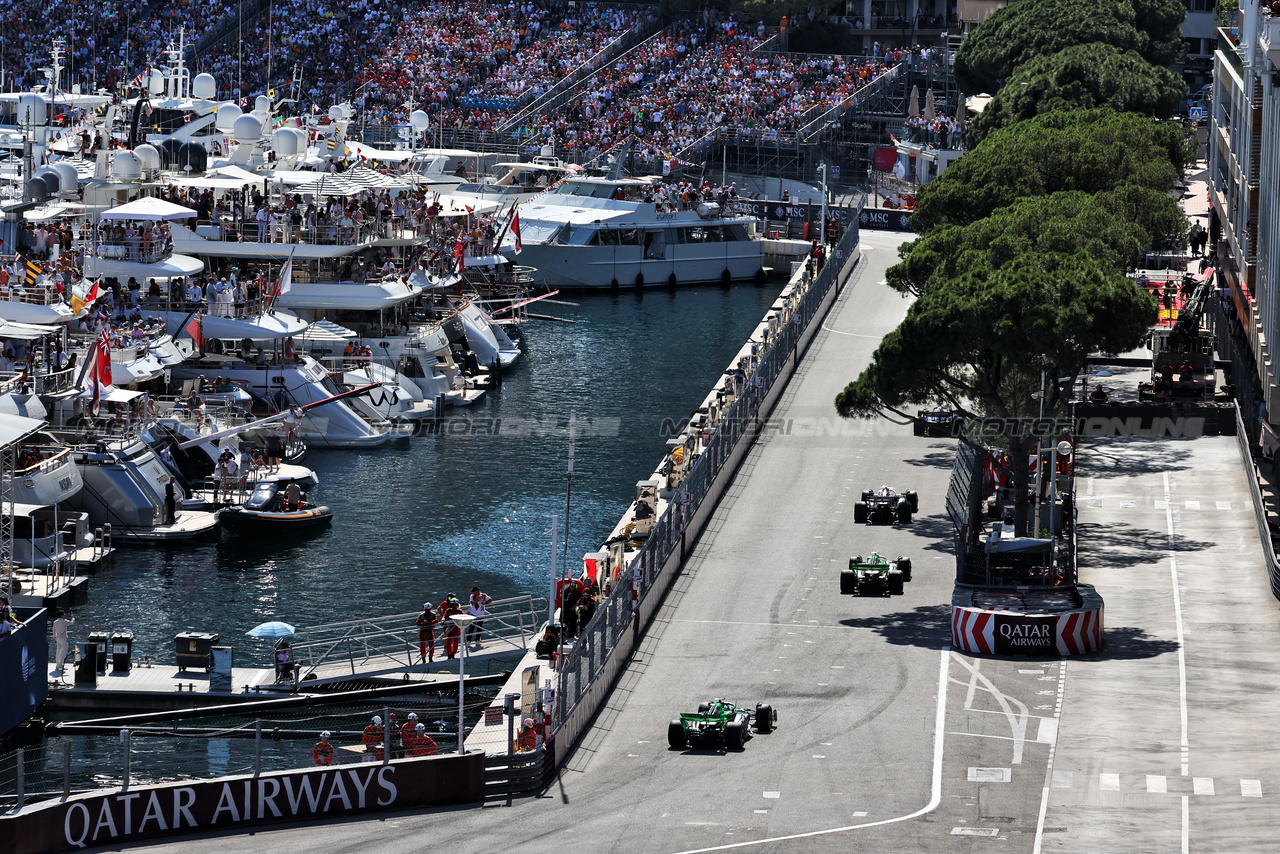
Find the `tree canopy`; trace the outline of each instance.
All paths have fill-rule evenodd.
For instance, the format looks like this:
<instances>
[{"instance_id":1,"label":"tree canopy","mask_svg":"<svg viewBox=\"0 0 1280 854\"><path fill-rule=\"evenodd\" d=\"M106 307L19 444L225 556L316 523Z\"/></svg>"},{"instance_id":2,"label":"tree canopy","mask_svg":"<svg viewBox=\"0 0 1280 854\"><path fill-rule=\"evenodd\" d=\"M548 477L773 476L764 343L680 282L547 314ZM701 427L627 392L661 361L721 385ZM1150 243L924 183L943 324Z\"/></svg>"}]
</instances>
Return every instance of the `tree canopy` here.
<instances>
[{"instance_id":1,"label":"tree canopy","mask_svg":"<svg viewBox=\"0 0 1280 854\"><path fill-rule=\"evenodd\" d=\"M1079 191L1065 191L1041 197L1026 198L971 224L942 226L913 243L904 244L899 251L902 262L887 270L888 284L899 292L920 295L974 270L997 270L1025 255L1085 253L1107 269L1119 270L1135 266L1151 243L1150 236L1140 223L1098 202L1095 197Z\"/></svg>"},{"instance_id":2,"label":"tree canopy","mask_svg":"<svg viewBox=\"0 0 1280 854\"><path fill-rule=\"evenodd\" d=\"M1107 107L1119 112L1129 112L1166 119L1177 109L1187 89L1182 78L1166 67L1151 64L1135 51L1096 42L1071 46L1058 53L1036 57L1019 66L985 109L972 122L965 139L970 146L976 146L992 131L1046 113L1063 110Z\"/></svg>"},{"instance_id":3,"label":"tree canopy","mask_svg":"<svg viewBox=\"0 0 1280 854\"><path fill-rule=\"evenodd\" d=\"M960 89L967 94L996 93L1019 66L1037 57L1053 55L1075 45L1102 42L1123 51L1134 51L1153 64L1167 67L1180 58L1182 51L1180 25L1185 15L1185 6L1177 0L1017 0L992 14L961 44L955 58L955 76Z\"/></svg>"},{"instance_id":4,"label":"tree canopy","mask_svg":"<svg viewBox=\"0 0 1280 854\"><path fill-rule=\"evenodd\" d=\"M1038 372L1042 366L1058 369L1074 378L1091 352L1118 353L1138 347L1156 318L1155 300L1115 270L1082 251L1069 255L1058 253L1023 253L996 270L974 267L955 278L939 280L911 305L901 325L882 340L867 368L836 397L837 410L843 416L871 416L887 410L906 415L905 408L940 400L968 415L1029 415L1030 398L1004 391L1019 372ZM1060 403L1056 397L1046 401L1046 415Z\"/></svg>"},{"instance_id":5,"label":"tree canopy","mask_svg":"<svg viewBox=\"0 0 1280 854\"><path fill-rule=\"evenodd\" d=\"M976 221L1021 198L1074 190L1092 194L1121 188L1143 188L1167 194L1178 181L1188 153L1178 128L1155 124L1148 118L1135 114L1122 114L1106 109L1052 112L991 133L982 144L947 168L939 178L920 188L912 223L922 235L946 224L964 225Z\"/></svg>"}]
</instances>

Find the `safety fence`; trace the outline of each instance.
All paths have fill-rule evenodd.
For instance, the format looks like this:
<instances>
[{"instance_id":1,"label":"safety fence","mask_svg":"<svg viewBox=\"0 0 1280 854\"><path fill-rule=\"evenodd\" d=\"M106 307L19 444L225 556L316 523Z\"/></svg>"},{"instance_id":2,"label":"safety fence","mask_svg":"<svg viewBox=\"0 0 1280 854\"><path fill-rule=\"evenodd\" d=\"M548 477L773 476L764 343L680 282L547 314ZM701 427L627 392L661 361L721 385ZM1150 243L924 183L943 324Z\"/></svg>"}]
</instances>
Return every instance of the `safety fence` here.
<instances>
[{"instance_id":1,"label":"safety fence","mask_svg":"<svg viewBox=\"0 0 1280 854\"><path fill-rule=\"evenodd\" d=\"M824 315L835 295L846 260L854 257L859 235L856 218L829 255L832 260L814 277L807 278L781 297L767 318L769 333L757 351L758 361L745 379L745 388L755 389L753 394L738 394L715 425L715 432L681 484L678 500L667 504L638 553L629 556L623 574L572 647L558 662L559 682L553 716L556 759L560 761L587 722L602 705L613 682L683 562L688 543L700 533L732 475L757 436L763 420L796 368L800 353L816 331L815 319Z\"/></svg>"},{"instance_id":2,"label":"safety fence","mask_svg":"<svg viewBox=\"0 0 1280 854\"><path fill-rule=\"evenodd\" d=\"M159 783L210 779L313 767L330 757L316 747L324 740L332 749L330 764L339 766L458 751L458 707L456 687L441 686L435 690L420 689L411 696L386 697L367 690L325 702L298 698L269 700L252 704L262 711L256 716L227 709L173 712L58 724L39 744L0 754L0 812L70 795L101 790L124 790ZM492 703L493 689L468 688L462 708L467 727ZM522 785L531 772L518 760L501 777ZM389 741L392 746L389 757L380 747ZM425 731L417 735L416 724L421 723ZM376 737L365 739L371 726Z\"/></svg>"}]
</instances>

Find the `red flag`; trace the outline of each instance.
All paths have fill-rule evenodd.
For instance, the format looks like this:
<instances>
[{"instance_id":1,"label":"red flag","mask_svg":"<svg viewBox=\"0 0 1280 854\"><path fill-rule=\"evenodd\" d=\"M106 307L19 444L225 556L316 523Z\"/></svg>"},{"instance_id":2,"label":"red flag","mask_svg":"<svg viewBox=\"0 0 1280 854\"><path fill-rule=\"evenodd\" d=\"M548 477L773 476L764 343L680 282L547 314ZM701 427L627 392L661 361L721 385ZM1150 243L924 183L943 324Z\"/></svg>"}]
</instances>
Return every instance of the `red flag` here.
<instances>
[{"instance_id":1,"label":"red flag","mask_svg":"<svg viewBox=\"0 0 1280 854\"><path fill-rule=\"evenodd\" d=\"M459 238L455 247L454 256L457 262L457 272L460 273L464 270L465 262L465 244L462 238Z\"/></svg>"},{"instance_id":2,"label":"red flag","mask_svg":"<svg viewBox=\"0 0 1280 854\"><path fill-rule=\"evenodd\" d=\"M105 329L99 336L96 343L97 351L97 360L95 366L95 377L101 386L110 386L112 382L112 375L110 343Z\"/></svg>"},{"instance_id":3,"label":"red flag","mask_svg":"<svg viewBox=\"0 0 1280 854\"><path fill-rule=\"evenodd\" d=\"M518 254L522 251L522 239L518 215L518 211L513 211L513 215L511 229L514 239L515 252Z\"/></svg>"},{"instance_id":4,"label":"red flag","mask_svg":"<svg viewBox=\"0 0 1280 854\"><path fill-rule=\"evenodd\" d=\"M184 327L182 331L190 336L196 346L198 354L204 355L202 314L197 311L191 318Z\"/></svg>"}]
</instances>

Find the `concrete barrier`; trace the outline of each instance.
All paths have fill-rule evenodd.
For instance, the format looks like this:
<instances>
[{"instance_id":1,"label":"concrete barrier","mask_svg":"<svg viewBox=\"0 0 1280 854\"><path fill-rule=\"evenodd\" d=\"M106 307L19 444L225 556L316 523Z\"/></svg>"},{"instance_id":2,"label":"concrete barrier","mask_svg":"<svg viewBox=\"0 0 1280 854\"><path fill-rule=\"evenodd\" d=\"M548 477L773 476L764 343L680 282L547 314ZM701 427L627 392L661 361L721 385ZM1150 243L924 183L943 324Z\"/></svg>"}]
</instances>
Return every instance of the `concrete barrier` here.
<instances>
[{"instance_id":1,"label":"concrete barrier","mask_svg":"<svg viewBox=\"0 0 1280 854\"><path fill-rule=\"evenodd\" d=\"M1008 656L1071 656L1087 654L1101 650L1104 630L1104 609L1102 597L1089 585L1077 585L1081 601L1075 608L1055 608L1049 602L1037 603L1035 590L1023 594L1029 601L1021 608L983 608L974 602L984 591L958 586L953 600L952 629L952 648L966 653Z\"/></svg>"},{"instance_id":2,"label":"concrete barrier","mask_svg":"<svg viewBox=\"0 0 1280 854\"><path fill-rule=\"evenodd\" d=\"M479 802L484 798L484 754L475 752L464 755L449 755L376 763L362 763L292 771L135 787L120 791L89 793L31 806L0 819L0 835L10 841L6 850L15 854L60 854L99 845L117 845L155 837L342 816L378 810L398 810Z\"/></svg>"}]
</instances>

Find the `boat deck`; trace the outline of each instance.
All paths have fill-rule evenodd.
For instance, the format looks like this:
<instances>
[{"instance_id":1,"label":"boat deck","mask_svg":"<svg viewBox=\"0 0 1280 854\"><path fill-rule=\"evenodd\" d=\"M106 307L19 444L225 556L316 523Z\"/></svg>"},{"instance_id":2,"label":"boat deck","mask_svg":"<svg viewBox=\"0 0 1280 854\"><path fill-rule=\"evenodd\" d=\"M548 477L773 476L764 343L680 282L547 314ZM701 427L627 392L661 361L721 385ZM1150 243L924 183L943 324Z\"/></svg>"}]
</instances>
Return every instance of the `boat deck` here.
<instances>
[{"instance_id":1,"label":"boat deck","mask_svg":"<svg viewBox=\"0 0 1280 854\"><path fill-rule=\"evenodd\" d=\"M218 520L216 514L203 511L187 510L178 510L174 523L154 526L150 528L127 528L123 526L114 526L113 535L123 540L150 542L179 541L187 540L210 533L216 529Z\"/></svg>"}]
</instances>

